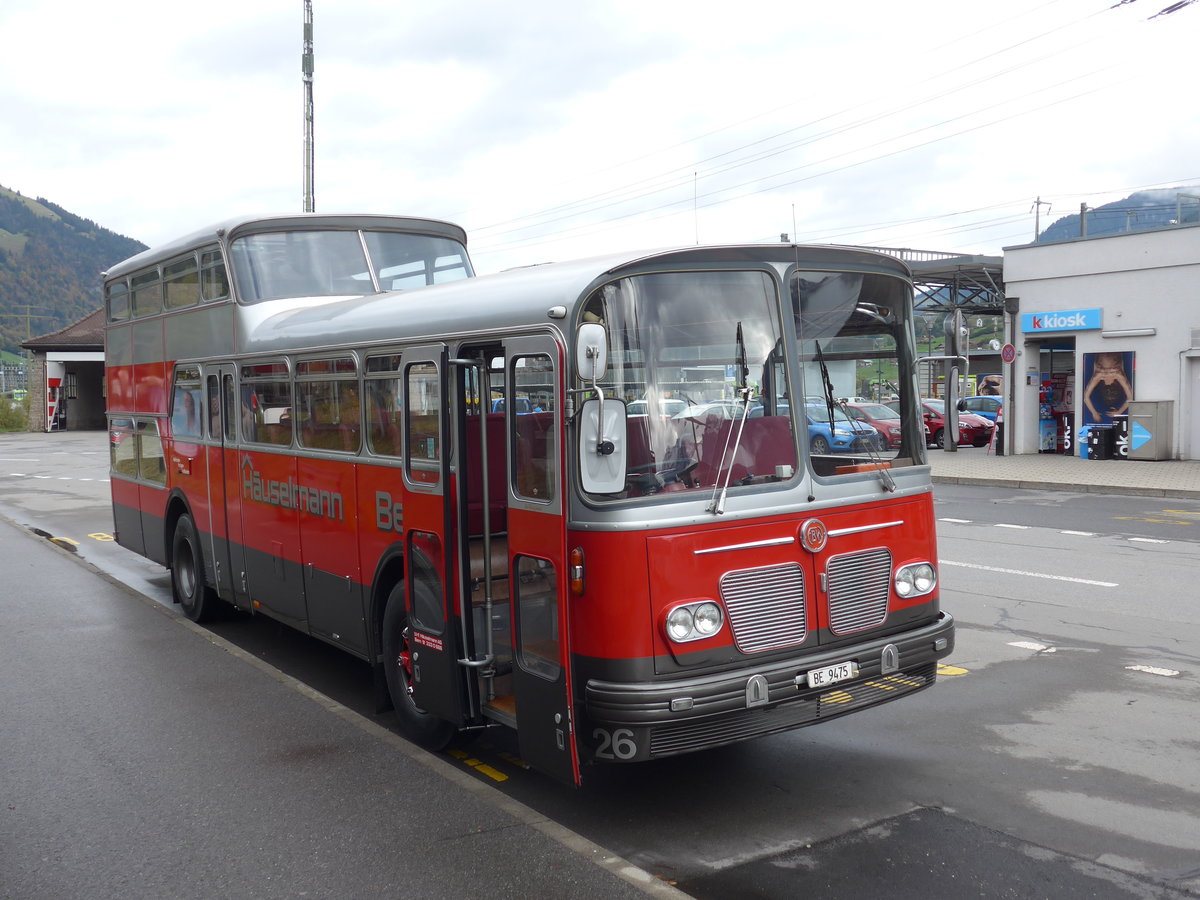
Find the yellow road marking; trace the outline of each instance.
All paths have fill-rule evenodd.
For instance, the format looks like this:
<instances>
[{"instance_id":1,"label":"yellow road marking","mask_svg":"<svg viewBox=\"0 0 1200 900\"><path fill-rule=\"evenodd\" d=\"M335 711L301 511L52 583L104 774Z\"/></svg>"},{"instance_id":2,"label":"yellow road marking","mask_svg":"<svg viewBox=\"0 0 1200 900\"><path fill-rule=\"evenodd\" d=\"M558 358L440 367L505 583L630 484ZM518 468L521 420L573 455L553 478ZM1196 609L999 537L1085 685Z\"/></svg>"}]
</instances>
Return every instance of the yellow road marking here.
<instances>
[{"instance_id":1,"label":"yellow road marking","mask_svg":"<svg viewBox=\"0 0 1200 900\"><path fill-rule=\"evenodd\" d=\"M508 781L509 776L478 759L459 749L452 749L447 751L449 755L477 771L498 782Z\"/></svg>"},{"instance_id":2,"label":"yellow road marking","mask_svg":"<svg viewBox=\"0 0 1200 900\"><path fill-rule=\"evenodd\" d=\"M939 664L937 668L937 674L943 676L960 676L968 673L968 670L960 667L943 664Z\"/></svg>"},{"instance_id":3,"label":"yellow road marking","mask_svg":"<svg viewBox=\"0 0 1200 900\"><path fill-rule=\"evenodd\" d=\"M87 535L88 537L101 542L111 542L116 539L111 534L96 532L98 533L91 533Z\"/></svg>"}]
</instances>

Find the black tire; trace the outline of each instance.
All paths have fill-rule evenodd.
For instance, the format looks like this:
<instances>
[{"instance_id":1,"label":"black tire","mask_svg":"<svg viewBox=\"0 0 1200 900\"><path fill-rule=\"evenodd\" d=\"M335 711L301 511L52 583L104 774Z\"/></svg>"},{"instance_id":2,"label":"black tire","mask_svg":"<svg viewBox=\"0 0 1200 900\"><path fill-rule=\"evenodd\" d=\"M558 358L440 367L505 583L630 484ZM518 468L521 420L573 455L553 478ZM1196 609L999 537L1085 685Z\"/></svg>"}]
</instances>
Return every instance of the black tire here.
<instances>
[{"instance_id":1,"label":"black tire","mask_svg":"<svg viewBox=\"0 0 1200 900\"><path fill-rule=\"evenodd\" d=\"M818 434L812 438L811 445L811 453L814 455L824 455L830 453L830 445L827 439L822 435Z\"/></svg>"},{"instance_id":2,"label":"black tire","mask_svg":"<svg viewBox=\"0 0 1200 900\"><path fill-rule=\"evenodd\" d=\"M938 429L933 436L933 446L939 449L944 449L945 434L944 429Z\"/></svg>"},{"instance_id":3,"label":"black tire","mask_svg":"<svg viewBox=\"0 0 1200 900\"><path fill-rule=\"evenodd\" d=\"M409 627L406 590L403 583L397 583L389 594L384 615L382 641L385 673L389 692L398 723L403 734L414 743L428 750L437 751L445 749L455 737L457 729L450 723L431 715L415 703L410 692L410 674L407 661L409 651L408 636Z\"/></svg>"},{"instance_id":4,"label":"black tire","mask_svg":"<svg viewBox=\"0 0 1200 900\"><path fill-rule=\"evenodd\" d=\"M203 622L212 618L220 601L216 594L205 584L203 556L195 527L189 515L184 514L177 521L172 539L171 566L171 581L173 598L187 618L196 622Z\"/></svg>"}]
</instances>

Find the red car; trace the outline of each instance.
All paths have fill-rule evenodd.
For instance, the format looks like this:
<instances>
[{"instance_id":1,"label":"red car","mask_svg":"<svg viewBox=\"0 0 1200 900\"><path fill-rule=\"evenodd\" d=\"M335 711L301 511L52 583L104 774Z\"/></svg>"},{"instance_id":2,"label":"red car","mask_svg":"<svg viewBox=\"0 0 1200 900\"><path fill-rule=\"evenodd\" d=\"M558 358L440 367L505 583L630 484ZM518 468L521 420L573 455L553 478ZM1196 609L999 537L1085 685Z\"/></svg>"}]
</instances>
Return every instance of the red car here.
<instances>
[{"instance_id":1,"label":"red car","mask_svg":"<svg viewBox=\"0 0 1200 900\"><path fill-rule=\"evenodd\" d=\"M902 422L896 411L881 403L847 403L846 407L851 418L871 425L879 434L883 441L883 448L890 449L899 448L902 442Z\"/></svg>"},{"instance_id":2,"label":"red car","mask_svg":"<svg viewBox=\"0 0 1200 900\"><path fill-rule=\"evenodd\" d=\"M970 413L963 412L958 414L959 426L959 436L958 445L965 446L983 447L989 444L995 425L983 417ZM927 445L944 448L945 408L943 399L922 399L922 411L926 429ZM886 406L898 412L898 403L890 403Z\"/></svg>"}]
</instances>

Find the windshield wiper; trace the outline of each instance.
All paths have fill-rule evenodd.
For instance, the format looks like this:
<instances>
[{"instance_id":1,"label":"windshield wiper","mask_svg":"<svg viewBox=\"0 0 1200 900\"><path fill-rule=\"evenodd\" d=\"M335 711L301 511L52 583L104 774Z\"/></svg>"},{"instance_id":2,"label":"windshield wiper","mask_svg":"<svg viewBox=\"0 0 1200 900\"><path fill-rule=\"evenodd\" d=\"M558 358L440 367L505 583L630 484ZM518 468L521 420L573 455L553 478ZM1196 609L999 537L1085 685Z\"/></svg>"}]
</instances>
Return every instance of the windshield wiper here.
<instances>
[{"instance_id":1,"label":"windshield wiper","mask_svg":"<svg viewBox=\"0 0 1200 900\"><path fill-rule=\"evenodd\" d=\"M851 416L846 403L834 397L832 382L818 341L814 341L817 361L821 372L825 400L828 413L828 421L831 432L835 429L834 410L836 406L843 413L850 425L852 432L857 435L861 424ZM895 482L872 440L864 444L868 456L874 466L884 490L889 493L896 491ZM867 426L874 431L873 426Z\"/></svg>"},{"instance_id":2,"label":"windshield wiper","mask_svg":"<svg viewBox=\"0 0 1200 900\"><path fill-rule=\"evenodd\" d=\"M738 321L736 331L735 386L741 405L740 415L737 420L737 434L735 440L733 426L728 433L718 469L717 483L707 510L715 515L723 515L728 487L732 476L733 462L736 458L749 410L751 390L748 383L749 374L741 320ZM731 439L733 445L731 454L730 447ZM723 473L725 480L721 483Z\"/></svg>"}]
</instances>

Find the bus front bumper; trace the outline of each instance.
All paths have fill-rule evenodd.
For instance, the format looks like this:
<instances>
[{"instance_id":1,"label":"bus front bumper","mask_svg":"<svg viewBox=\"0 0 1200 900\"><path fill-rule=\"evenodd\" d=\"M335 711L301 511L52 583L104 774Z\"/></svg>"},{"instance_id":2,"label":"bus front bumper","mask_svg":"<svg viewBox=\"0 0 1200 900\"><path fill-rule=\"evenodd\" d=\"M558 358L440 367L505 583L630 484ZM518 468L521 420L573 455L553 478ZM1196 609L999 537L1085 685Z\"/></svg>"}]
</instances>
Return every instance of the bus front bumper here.
<instances>
[{"instance_id":1,"label":"bus front bumper","mask_svg":"<svg viewBox=\"0 0 1200 900\"><path fill-rule=\"evenodd\" d=\"M586 685L586 714L602 749L617 733L630 736L624 746L637 746L637 753L619 758L630 761L693 751L812 724L890 701L933 685L938 661L953 652L954 626L952 617L943 611L933 623L919 628L818 653L715 674L660 683L633 684L591 680ZM808 685L808 674L850 662L858 669L853 676L819 688Z\"/></svg>"}]
</instances>

